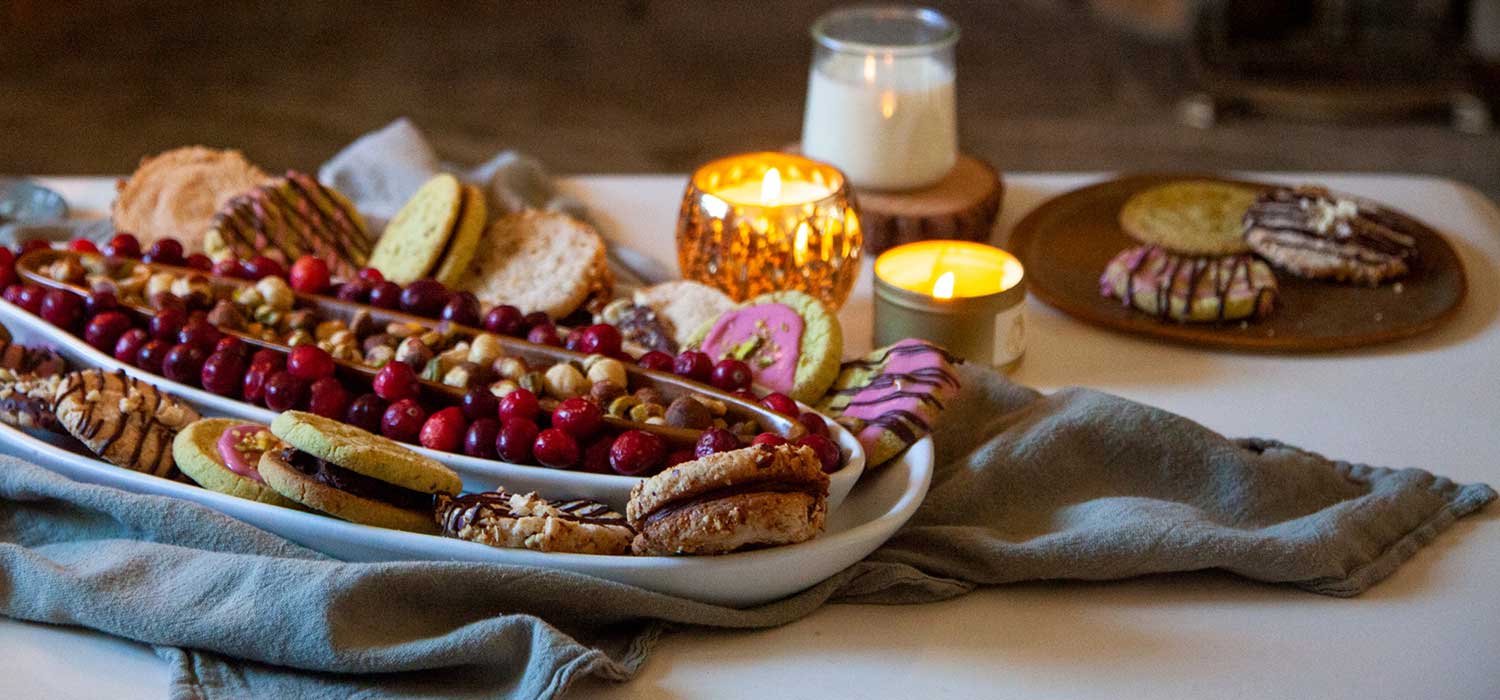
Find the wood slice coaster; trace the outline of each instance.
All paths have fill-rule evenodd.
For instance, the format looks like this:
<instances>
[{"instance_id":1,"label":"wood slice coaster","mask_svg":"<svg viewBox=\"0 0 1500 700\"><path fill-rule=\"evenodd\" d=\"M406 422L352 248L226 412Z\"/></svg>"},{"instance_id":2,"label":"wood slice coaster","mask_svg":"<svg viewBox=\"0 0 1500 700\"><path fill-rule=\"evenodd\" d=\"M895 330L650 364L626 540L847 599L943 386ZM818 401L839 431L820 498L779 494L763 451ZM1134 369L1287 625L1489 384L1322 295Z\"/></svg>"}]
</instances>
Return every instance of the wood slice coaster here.
<instances>
[{"instance_id":1,"label":"wood slice coaster","mask_svg":"<svg viewBox=\"0 0 1500 700\"><path fill-rule=\"evenodd\" d=\"M1314 352L1365 346L1413 336L1433 329L1452 317L1466 295L1466 279L1462 264L1452 247L1435 230L1400 212L1385 208L1409 226L1417 241L1418 257L1405 277L1374 287L1307 280L1276 269L1280 294L1275 311L1267 318L1245 322L1231 321L1218 324L1190 324L1161 320L1099 295L1099 278L1108 262L1123 249L1140 244L1120 230L1118 212L1127 199L1140 191L1173 181L1207 179L1230 182L1264 190L1272 185L1193 174L1130 176L1079 189L1051 199L1027 215L1012 231L1007 246L1024 263L1029 291L1048 304L1081 320L1108 328L1188 344L1245 351L1278 352Z\"/></svg>"},{"instance_id":2,"label":"wood slice coaster","mask_svg":"<svg viewBox=\"0 0 1500 700\"><path fill-rule=\"evenodd\" d=\"M954 167L943 180L926 189L900 192L884 192L855 189L866 250L874 255L900 244L929 239L957 239L988 242L1001 204L1003 184L1000 174L986 162L961 154Z\"/></svg>"}]
</instances>

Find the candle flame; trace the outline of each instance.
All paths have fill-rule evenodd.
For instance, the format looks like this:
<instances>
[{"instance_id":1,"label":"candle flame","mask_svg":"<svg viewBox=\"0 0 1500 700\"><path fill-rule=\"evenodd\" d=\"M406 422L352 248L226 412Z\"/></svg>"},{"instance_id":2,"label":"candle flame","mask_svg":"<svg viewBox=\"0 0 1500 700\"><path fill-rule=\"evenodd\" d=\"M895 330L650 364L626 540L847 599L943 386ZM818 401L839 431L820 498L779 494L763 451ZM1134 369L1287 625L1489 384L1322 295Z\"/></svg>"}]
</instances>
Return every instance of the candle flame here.
<instances>
[{"instance_id":1,"label":"candle flame","mask_svg":"<svg viewBox=\"0 0 1500 700\"><path fill-rule=\"evenodd\" d=\"M863 73L864 80L872 85L875 81L877 67L875 55L867 55L864 62Z\"/></svg>"},{"instance_id":2,"label":"candle flame","mask_svg":"<svg viewBox=\"0 0 1500 700\"><path fill-rule=\"evenodd\" d=\"M772 205L779 203L782 190L782 181L779 171L775 168L771 168L766 173L763 179L761 189L761 198L763 204Z\"/></svg>"},{"instance_id":3,"label":"candle flame","mask_svg":"<svg viewBox=\"0 0 1500 700\"><path fill-rule=\"evenodd\" d=\"M955 275L953 271L949 271L942 274L934 283L932 289L932 297L939 299L950 299L953 297L955 281Z\"/></svg>"}]
</instances>

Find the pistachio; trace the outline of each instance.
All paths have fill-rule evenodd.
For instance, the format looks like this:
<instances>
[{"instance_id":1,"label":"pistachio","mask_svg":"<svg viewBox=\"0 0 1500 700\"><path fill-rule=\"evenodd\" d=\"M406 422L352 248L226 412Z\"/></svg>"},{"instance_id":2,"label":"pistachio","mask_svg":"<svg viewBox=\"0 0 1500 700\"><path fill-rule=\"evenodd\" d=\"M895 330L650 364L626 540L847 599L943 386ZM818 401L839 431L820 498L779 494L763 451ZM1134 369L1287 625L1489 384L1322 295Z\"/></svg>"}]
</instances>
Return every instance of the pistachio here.
<instances>
[{"instance_id":1,"label":"pistachio","mask_svg":"<svg viewBox=\"0 0 1500 700\"><path fill-rule=\"evenodd\" d=\"M520 388L524 388L530 391L534 394L540 395L545 392L545 378L542 372L538 371L529 371L518 378L516 381Z\"/></svg>"},{"instance_id":2,"label":"pistachio","mask_svg":"<svg viewBox=\"0 0 1500 700\"><path fill-rule=\"evenodd\" d=\"M266 302L264 298L254 287L244 287L236 291L233 297L234 301L241 305L252 308L258 307Z\"/></svg>"},{"instance_id":3,"label":"pistachio","mask_svg":"<svg viewBox=\"0 0 1500 700\"><path fill-rule=\"evenodd\" d=\"M279 325L282 318L282 313L268 304L262 304L254 309L254 317L257 322L273 327Z\"/></svg>"},{"instance_id":4,"label":"pistachio","mask_svg":"<svg viewBox=\"0 0 1500 700\"><path fill-rule=\"evenodd\" d=\"M419 378L429 381L440 381L446 370L441 358L433 357L419 370Z\"/></svg>"},{"instance_id":5,"label":"pistachio","mask_svg":"<svg viewBox=\"0 0 1500 700\"><path fill-rule=\"evenodd\" d=\"M516 381L509 379L502 379L491 384L489 388L491 393L497 397L502 397L520 388Z\"/></svg>"},{"instance_id":6,"label":"pistachio","mask_svg":"<svg viewBox=\"0 0 1500 700\"><path fill-rule=\"evenodd\" d=\"M316 345L316 340L311 333L305 330L296 330L286 337L284 343L290 347L295 347L303 345Z\"/></svg>"},{"instance_id":7,"label":"pistachio","mask_svg":"<svg viewBox=\"0 0 1500 700\"><path fill-rule=\"evenodd\" d=\"M619 417L627 417L632 409L640 405L640 401L632 396L624 395L616 398L611 401L607 409L607 413L612 416Z\"/></svg>"},{"instance_id":8,"label":"pistachio","mask_svg":"<svg viewBox=\"0 0 1500 700\"><path fill-rule=\"evenodd\" d=\"M642 403L632 408L631 408L628 417L632 420L638 422L644 422L653 417L664 418L665 409L659 404L653 403Z\"/></svg>"},{"instance_id":9,"label":"pistachio","mask_svg":"<svg viewBox=\"0 0 1500 700\"><path fill-rule=\"evenodd\" d=\"M399 338L386 332L365 337L361 345L362 348L366 353L376 347L387 347L394 350L400 342Z\"/></svg>"},{"instance_id":10,"label":"pistachio","mask_svg":"<svg viewBox=\"0 0 1500 700\"><path fill-rule=\"evenodd\" d=\"M464 388L468 386L473 376L473 369L478 367L473 363L465 362L461 362L445 372L442 377L442 383L449 386Z\"/></svg>"},{"instance_id":11,"label":"pistachio","mask_svg":"<svg viewBox=\"0 0 1500 700\"><path fill-rule=\"evenodd\" d=\"M378 345L365 351L364 363L372 367L379 368L395 359L395 349L388 346L382 345Z\"/></svg>"},{"instance_id":12,"label":"pistachio","mask_svg":"<svg viewBox=\"0 0 1500 700\"><path fill-rule=\"evenodd\" d=\"M617 299L604 306L600 313L595 315L595 322L614 325L618 325L625 315L634 305L630 299Z\"/></svg>"}]
</instances>

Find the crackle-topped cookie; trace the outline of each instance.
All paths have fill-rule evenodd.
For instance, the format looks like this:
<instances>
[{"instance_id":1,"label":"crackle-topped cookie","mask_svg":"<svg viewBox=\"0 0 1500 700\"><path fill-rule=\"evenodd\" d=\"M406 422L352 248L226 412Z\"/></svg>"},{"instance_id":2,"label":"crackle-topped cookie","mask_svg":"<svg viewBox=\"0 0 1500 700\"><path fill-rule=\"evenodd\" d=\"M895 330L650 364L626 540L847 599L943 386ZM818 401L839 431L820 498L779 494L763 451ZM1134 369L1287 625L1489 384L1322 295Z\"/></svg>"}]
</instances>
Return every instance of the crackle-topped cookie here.
<instances>
[{"instance_id":1,"label":"crackle-topped cookie","mask_svg":"<svg viewBox=\"0 0 1500 700\"><path fill-rule=\"evenodd\" d=\"M1255 189L1224 182L1201 180L1174 182L1151 188L1132 196L1121 209L1119 216L1120 227L1131 237L1148 245L1156 245L1178 254L1200 256L1246 253L1249 249L1242 237L1242 219L1256 197Z\"/></svg>"},{"instance_id":2,"label":"crackle-topped cookie","mask_svg":"<svg viewBox=\"0 0 1500 700\"><path fill-rule=\"evenodd\" d=\"M495 547L522 548L546 552L564 552L607 555L628 554L634 533L624 517L603 504L590 500L548 501L535 493L513 494L503 490L454 496L438 495L434 511L435 520L446 535Z\"/></svg>"},{"instance_id":3,"label":"crackle-topped cookie","mask_svg":"<svg viewBox=\"0 0 1500 700\"><path fill-rule=\"evenodd\" d=\"M1244 239L1252 249L1278 267L1301 277L1374 285L1407 274L1417 255L1416 240L1401 220L1380 207L1337 196L1320 187L1275 188L1260 196L1244 216Z\"/></svg>"},{"instance_id":4,"label":"crackle-topped cookie","mask_svg":"<svg viewBox=\"0 0 1500 700\"><path fill-rule=\"evenodd\" d=\"M124 468L164 477L170 474L174 466L171 444L178 431L200 418L191 407L151 385L118 372L111 373L98 369L87 369L63 375L56 388L54 412L61 427L106 461Z\"/></svg>"}]
</instances>

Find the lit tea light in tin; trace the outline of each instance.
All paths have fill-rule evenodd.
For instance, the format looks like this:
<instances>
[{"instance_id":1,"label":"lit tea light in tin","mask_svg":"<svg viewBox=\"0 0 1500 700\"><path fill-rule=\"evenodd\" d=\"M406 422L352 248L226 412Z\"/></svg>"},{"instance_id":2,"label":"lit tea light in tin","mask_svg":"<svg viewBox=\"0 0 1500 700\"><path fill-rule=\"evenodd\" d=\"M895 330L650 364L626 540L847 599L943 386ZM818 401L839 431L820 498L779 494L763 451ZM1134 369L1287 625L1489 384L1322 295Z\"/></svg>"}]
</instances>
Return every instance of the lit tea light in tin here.
<instances>
[{"instance_id":1,"label":"lit tea light in tin","mask_svg":"<svg viewBox=\"0 0 1500 700\"><path fill-rule=\"evenodd\" d=\"M878 257L875 264L875 300L874 343L879 347L909 336L928 339L964 358L1000 366L1012 366L1024 353L1024 268L1012 254L994 247L966 241L935 240L913 243L890 249Z\"/></svg>"}]
</instances>

